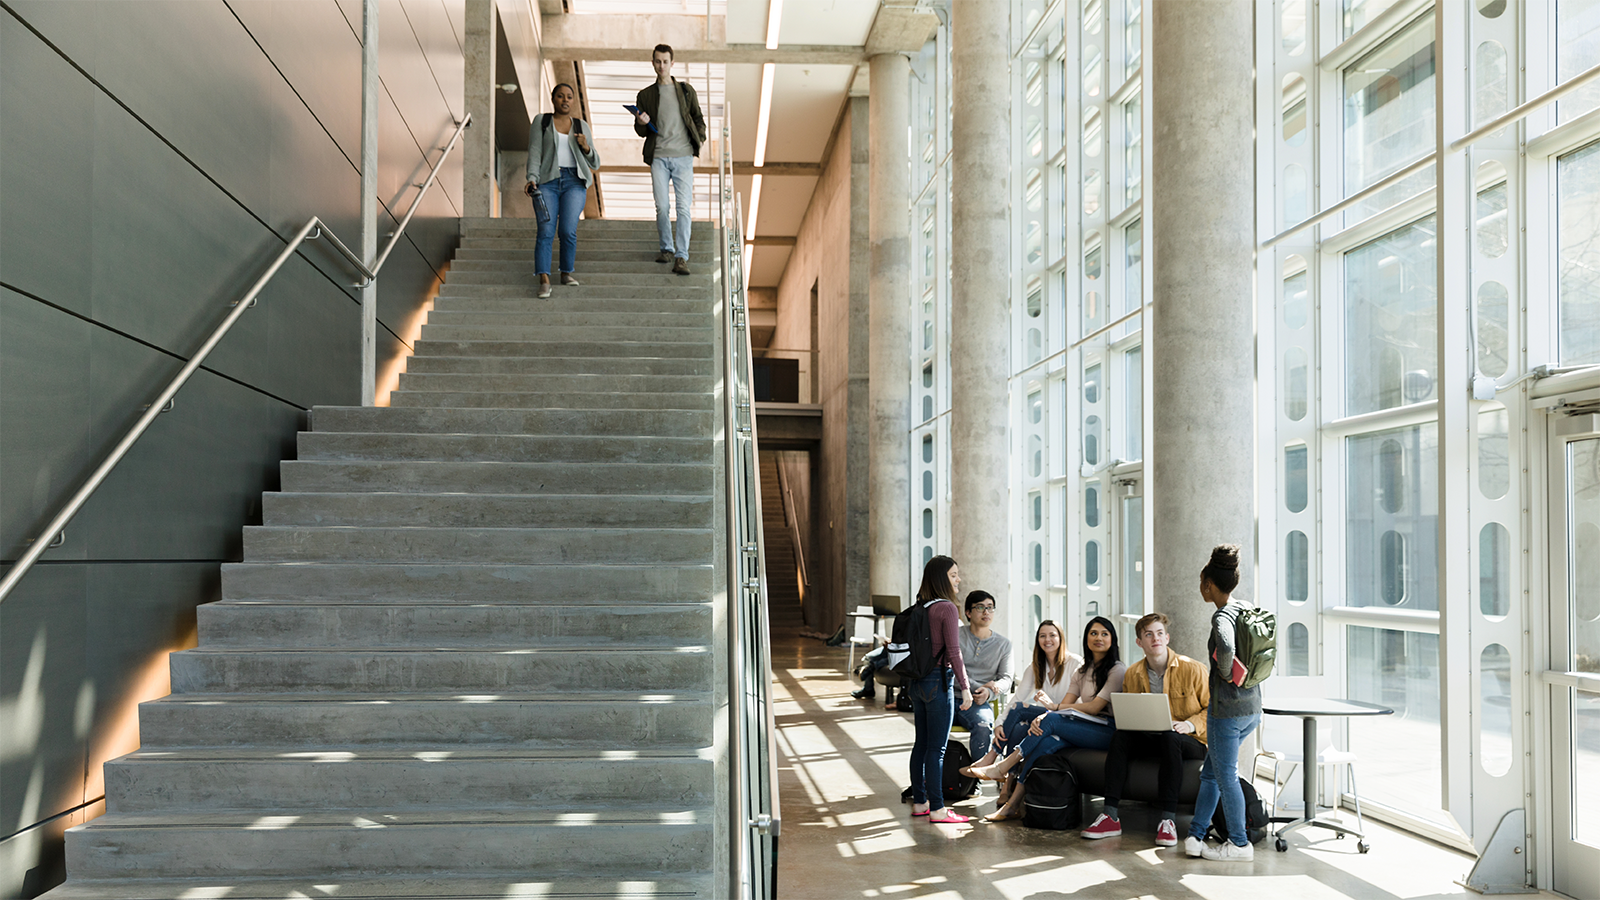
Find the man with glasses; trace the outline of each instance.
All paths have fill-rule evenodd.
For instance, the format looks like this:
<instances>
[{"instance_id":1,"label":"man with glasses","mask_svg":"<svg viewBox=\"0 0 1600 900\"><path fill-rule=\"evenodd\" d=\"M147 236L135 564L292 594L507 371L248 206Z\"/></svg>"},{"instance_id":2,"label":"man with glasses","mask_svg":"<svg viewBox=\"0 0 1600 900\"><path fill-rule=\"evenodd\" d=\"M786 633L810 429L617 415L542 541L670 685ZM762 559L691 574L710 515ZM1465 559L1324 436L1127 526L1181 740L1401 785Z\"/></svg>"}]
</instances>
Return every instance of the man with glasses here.
<instances>
[{"instance_id":1,"label":"man with glasses","mask_svg":"<svg viewBox=\"0 0 1600 900\"><path fill-rule=\"evenodd\" d=\"M997 697L1004 698L1013 688L1012 646L1009 639L992 631L996 602L991 594L978 590L970 593L965 599L965 612L969 624L959 629L958 637L968 682L972 687L974 703L968 709L956 711L954 722L968 729L970 736L969 748L973 759L981 759L988 753L992 740L994 717L990 701Z\"/></svg>"}]
</instances>

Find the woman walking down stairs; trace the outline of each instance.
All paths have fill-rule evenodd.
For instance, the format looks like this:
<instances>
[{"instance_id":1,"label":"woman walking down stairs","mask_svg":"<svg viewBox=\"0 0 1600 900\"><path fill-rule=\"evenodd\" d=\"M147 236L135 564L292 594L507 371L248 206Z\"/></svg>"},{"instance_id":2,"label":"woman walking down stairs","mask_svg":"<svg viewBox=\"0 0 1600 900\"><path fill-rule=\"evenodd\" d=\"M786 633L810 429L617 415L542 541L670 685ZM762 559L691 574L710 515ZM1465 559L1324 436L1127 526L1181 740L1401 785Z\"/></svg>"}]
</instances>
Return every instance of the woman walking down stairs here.
<instances>
[{"instance_id":1,"label":"woman walking down stairs","mask_svg":"<svg viewBox=\"0 0 1600 900\"><path fill-rule=\"evenodd\" d=\"M172 694L140 708L141 750L106 765L107 814L68 832L68 879L49 898L474 897L713 897L725 826L715 801L722 763L713 736L718 697L713 599L718 590L717 293L710 276L671 276L650 260L654 223L584 221L580 233L585 282L535 300L534 230L526 220L464 219L462 244L389 408L316 408L295 459L282 464L282 491L264 496L263 526L246 528L243 562L224 566L222 600L199 608L200 646L172 655ZM710 272L714 231L706 227L692 249L697 271Z\"/></svg>"}]
</instances>

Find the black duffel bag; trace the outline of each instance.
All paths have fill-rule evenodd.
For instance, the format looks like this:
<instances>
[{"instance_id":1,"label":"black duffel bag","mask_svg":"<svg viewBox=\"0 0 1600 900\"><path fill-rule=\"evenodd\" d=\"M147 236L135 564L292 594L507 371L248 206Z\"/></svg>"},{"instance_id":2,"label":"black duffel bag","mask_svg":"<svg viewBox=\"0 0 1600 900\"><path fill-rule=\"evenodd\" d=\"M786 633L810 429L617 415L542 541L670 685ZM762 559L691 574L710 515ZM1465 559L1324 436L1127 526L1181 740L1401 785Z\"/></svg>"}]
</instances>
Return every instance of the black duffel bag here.
<instances>
[{"instance_id":1,"label":"black duffel bag","mask_svg":"<svg viewBox=\"0 0 1600 900\"><path fill-rule=\"evenodd\" d=\"M1028 827L1055 830L1077 830L1082 824L1081 797L1076 775L1067 757L1067 751L1059 751L1037 761L1026 776L1025 781L1023 824Z\"/></svg>"}]
</instances>

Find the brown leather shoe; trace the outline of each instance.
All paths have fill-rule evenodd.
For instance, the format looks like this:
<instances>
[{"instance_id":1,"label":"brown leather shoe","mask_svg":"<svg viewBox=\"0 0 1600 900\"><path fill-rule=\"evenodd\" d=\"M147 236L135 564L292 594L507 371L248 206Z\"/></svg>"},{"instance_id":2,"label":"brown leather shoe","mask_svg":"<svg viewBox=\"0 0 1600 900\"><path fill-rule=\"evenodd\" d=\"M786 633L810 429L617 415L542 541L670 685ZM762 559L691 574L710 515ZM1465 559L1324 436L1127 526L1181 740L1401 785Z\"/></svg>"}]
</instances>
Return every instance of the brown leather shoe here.
<instances>
[{"instance_id":1,"label":"brown leather shoe","mask_svg":"<svg viewBox=\"0 0 1600 900\"><path fill-rule=\"evenodd\" d=\"M674 255L671 251L663 250L658 255L655 261L661 264L673 263Z\"/></svg>"},{"instance_id":2,"label":"brown leather shoe","mask_svg":"<svg viewBox=\"0 0 1600 900\"><path fill-rule=\"evenodd\" d=\"M673 273L679 275L690 275L691 273L686 258L679 257L675 259L672 270Z\"/></svg>"}]
</instances>

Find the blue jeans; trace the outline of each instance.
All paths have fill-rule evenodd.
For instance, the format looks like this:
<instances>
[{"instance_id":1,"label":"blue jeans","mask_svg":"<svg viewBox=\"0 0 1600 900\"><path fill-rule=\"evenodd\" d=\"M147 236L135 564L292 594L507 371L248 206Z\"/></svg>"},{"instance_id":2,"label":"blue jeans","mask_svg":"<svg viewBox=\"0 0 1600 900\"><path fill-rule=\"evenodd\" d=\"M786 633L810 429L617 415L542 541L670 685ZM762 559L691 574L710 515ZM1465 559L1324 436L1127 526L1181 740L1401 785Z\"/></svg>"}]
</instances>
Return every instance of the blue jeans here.
<instances>
[{"instance_id":1,"label":"blue jeans","mask_svg":"<svg viewBox=\"0 0 1600 900\"><path fill-rule=\"evenodd\" d=\"M560 272L571 273L575 267L577 224L585 204L587 187L573 167L560 168L558 177L538 186L552 215L552 221L539 227L536 245L536 275L549 275L553 240L558 229L561 237Z\"/></svg>"},{"instance_id":2,"label":"blue jeans","mask_svg":"<svg viewBox=\"0 0 1600 900\"><path fill-rule=\"evenodd\" d=\"M1251 734L1259 724L1260 712L1245 716L1224 718L1207 716L1207 752L1202 768L1193 819L1189 830L1190 836L1203 840L1207 829L1211 824L1219 799L1227 822L1229 842L1242 847L1248 845L1245 804L1237 772L1238 754L1244 738Z\"/></svg>"},{"instance_id":3,"label":"blue jeans","mask_svg":"<svg viewBox=\"0 0 1600 900\"><path fill-rule=\"evenodd\" d=\"M1072 748L1107 749L1116 730L1113 724L1099 724L1074 717L1054 714L1046 717L1042 726L1043 735L1028 735L1016 746L1025 757L1018 773L1018 778L1025 778L1037 760L1063 749Z\"/></svg>"},{"instance_id":4,"label":"blue jeans","mask_svg":"<svg viewBox=\"0 0 1600 900\"><path fill-rule=\"evenodd\" d=\"M667 158L655 157L651 164L651 177L661 251L673 253L676 258L687 259L690 241L693 199L693 156ZM669 199L669 183L674 190L677 209L677 232L674 240Z\"/></svg>"},{"instance_id":5,"label":"blue jeans","mask_svg":"<svg viewBox=\"0 0 1600 900\"><path fill-rule=\"evenodd\" d=\"M966 710L955 709L953 721L969 730L969 750L974 761L988 753L992 740L994 720L993 711L989 704L975 702Z\"/></svg>"},{"instance_id":6,"label":"blue jeans","mask_svg":"<svg viewBox=\"0 0 1600 900\"><path fill-rule=\"evenodd\" d=\"M1012 706L1002 723L1005 738L998 747L1002 757L1018 746L1024 738L1028 737L1028 727L1033 720L1050 711L1043 707L1032 705Z\"/></svg>"},{"instance_id":7,"label":"blue jeans","mask_svg":"<svg viewBox=\"0 0 1600 900\"><path fill-rule=\"evenodd\" d=\"M903 690L909 691L912 701L915 738L910 757L910 778L914 804L928 803L932 812L944 808L943 787L943 770L945 751L954 711L953 672L949 667L940 667L926 677L910 683Z\"/></svg>"}]
</instances>

